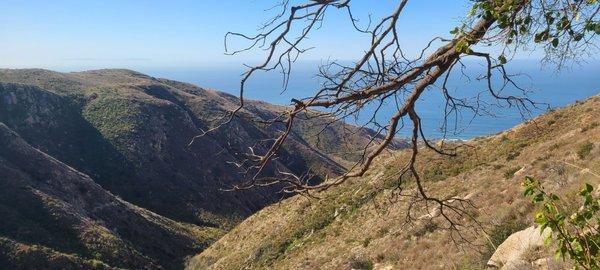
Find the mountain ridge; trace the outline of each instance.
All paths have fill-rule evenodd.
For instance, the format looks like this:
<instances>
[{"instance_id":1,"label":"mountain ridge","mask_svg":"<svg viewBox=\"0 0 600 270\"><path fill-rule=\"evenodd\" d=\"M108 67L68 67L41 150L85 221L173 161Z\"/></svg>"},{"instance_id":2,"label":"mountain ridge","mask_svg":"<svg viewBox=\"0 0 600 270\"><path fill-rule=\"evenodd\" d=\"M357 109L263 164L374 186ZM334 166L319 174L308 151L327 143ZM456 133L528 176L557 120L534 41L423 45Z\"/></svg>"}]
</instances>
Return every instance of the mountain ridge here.
<instances>
[{"instance_id":1,"label":"mountain ridge","mask_svg":"<svg viewBox=\"0 0 600 270\"><path fill-rule=\"evenodd\" d=\"M197 253L242 219L269 204L281 200L276 187L250 191L226 192L222 190L241 180L239 169L229 162L244 159L247 148L265 149L256 143L272 137L281 130L279 126L263 126L247 119L267 119L280 113L284 107L248 100L248 108L225 129L220 129L187 147L192 138L208 128L238 101L234 96L185 83L151 77L134 71L114 69L67 73L38 69L0 70L0 148L7 149L0 158L0 164L4 169L0 177L7 190L0 202L0 211L13 218L0 225L0 264L23 269L36 264L78 269L96 266L100 268L120 267L142 269L160 268L175 269L180 268L187 256ZM343 154L333 153L313 142L323 140L327 143L348 143L348 151L356 151L355 143L367 142L372 132L343 124L329 127L320 135L320 123L307 124L294 131L278 159L266 172L271 174L275 169L299 173L310 171L322 178L339 174L345 169L343 163L350 163ZM31 166L37 162L45 164L37 173ZM65 183L61 186L39 186L45 183ZM31 174L44 181L33 181ZM21 204L12 204L18 197Z\"/></svg>"}]
</instances>

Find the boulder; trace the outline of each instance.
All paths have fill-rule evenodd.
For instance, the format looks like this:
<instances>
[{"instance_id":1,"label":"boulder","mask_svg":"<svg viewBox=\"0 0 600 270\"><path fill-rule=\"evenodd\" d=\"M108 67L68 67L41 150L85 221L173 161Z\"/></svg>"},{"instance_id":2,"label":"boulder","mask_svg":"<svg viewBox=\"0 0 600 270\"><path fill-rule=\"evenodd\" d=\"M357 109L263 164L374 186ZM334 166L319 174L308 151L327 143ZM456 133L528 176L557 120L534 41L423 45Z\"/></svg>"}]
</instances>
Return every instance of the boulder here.
<instances>
[{"instance_id":1,"label":"boulder","mask_svg":"<svg viewBox=\"0 0 600 270\"><path fill-rule=\"evenodd\" d=\"M564 261L560 260L560 261L553 258L540 258L533 262L533 264L537 270L553 270L570 269Z\"/></svg>"},{"instance_id":2,"label":"boulder","mask_svg":"<svg viewBox=\"0 0 600 270\"><path fill-rule=\"evenodd\" d=\"M525 261L524 255L529 251L542 247L543 247L545 238L551 234L550 228L543 231L545 232L540 232L540 229L533 226L510 235L502 244L498 246L496 250L487 263L488 267L492 269L534 269L532 263ZM525 268L523 262L527 263L529 268Z\"/></svg>"},{"instance_id":3,"label":"boulder","mask_svg":"<svg viewBox=\"0 0 600 270\"><path fill-rule=\"evenodd\" d=\"M509 261L500 269L503 270L535 270L535 269L530 262L520 259L517 259Z\"/></svg>"}]
</instances>

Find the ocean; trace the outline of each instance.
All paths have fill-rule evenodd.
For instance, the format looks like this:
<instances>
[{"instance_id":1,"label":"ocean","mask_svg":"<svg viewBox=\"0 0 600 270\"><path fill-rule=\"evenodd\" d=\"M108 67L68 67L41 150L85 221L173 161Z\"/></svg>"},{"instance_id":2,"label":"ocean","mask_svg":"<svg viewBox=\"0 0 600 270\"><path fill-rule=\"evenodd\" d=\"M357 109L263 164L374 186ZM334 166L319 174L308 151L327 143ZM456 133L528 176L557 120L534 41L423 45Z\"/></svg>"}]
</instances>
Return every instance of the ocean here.
<instances>
[{"instance_id":1,"label":"ocean","mask_svg":"<svg viewBox=\"0 0 600 270\"><path fill-rule=\"evenodd\" d=\"M466 98L480 96L479 102L489 110L476 115L469 111L464 110L459 115L450 117L445 132L441 128L444 122L444 113L445 101L439 88L433 87L424 93L417 106L417 111L421 117L424 132L428 138L468 139L500 132L541 114L550 109L559 108L600 93L600 62L572 65L558 71L550 65L545 66L534 60L515 60L506 67L510 74L523 74L514 78L520 86L530 91L527 96L532 100L541 104L536 108L530 107L528 111L521 111L504 103L495 101L486 93L485 81L475 79L484 69L480 62L467 63L470 81L461 76L460 72L453 72L449 85L449 92L456 97ZM322 83L315 75L319 62L299 64L294 70L286 91L282 93L282 76L275 71L267 73L259 73L249 81L244 97L282 105L289 105L291 98L308 97ZM238 95L240 76L244 68L236 65L218 65L208 68L141 69L141 71L152 76L165 78L192 83L200 86ZM389 104L378 113L378 122L387 123L388 118L395 112L396 107ZM368 108L356 119L348 122L361 125L370 115L372 108ZM410 126L409 123L397 133L401 137L410 135ZM502 93L518 95L522 94L514 87L507 87ZM499 74L494 74L494 86L500 86Z\"/></svg>"}]
</instances>

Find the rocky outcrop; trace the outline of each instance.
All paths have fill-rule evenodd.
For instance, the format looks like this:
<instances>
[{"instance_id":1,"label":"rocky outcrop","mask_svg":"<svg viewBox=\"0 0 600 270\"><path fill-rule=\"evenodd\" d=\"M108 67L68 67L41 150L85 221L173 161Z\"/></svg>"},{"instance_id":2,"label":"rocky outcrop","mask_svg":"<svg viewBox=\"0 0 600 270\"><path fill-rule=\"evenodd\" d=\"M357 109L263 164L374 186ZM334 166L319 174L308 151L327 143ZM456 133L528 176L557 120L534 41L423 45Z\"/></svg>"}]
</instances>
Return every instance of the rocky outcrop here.
<instances>
[{"instance_id":1,"label":"rocky outcrop","mask_svg":"<svg viewBox=\"0 0 600 270\"><path fill-rule=\"evenodd\" d=\"M551 230L547 228L542 232L536 227L533 226L514 233L507 238L502 244L498 246L496 250L487 263L488 269L515 270L557 270L564 269L565 265L561 262L555 260L555 259L547 257L548 252L541 252L547 249L544 245L545 239L551 235Z\"/></svg>"}]
</instances>

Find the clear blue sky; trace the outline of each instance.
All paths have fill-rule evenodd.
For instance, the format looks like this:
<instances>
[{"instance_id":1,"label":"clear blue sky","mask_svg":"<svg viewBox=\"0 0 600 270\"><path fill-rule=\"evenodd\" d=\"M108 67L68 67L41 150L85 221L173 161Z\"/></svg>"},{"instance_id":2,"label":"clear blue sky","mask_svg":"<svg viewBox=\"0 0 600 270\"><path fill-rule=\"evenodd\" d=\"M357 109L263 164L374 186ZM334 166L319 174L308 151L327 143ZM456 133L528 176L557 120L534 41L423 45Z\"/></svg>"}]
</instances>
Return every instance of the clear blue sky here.
<instances>
[{"instance_id":1,"label":"clear blue sky","mask_svg":"<svg viewBox=\"0 0 600 270\"><path fill-rule=\"evenodd\" d=\"M59 69L79 69L120 67L127 68L194 67L230 63L252 62L261 57L256 51L233 57L224 55L223 36L228 31L254 32L261 23L273 13L264 12L278 0L172 0L166 1L144 0L1 0L0 5L0 67L9 68L35 67ZM401 20L401 29L406 47L409 51L417 48L433 36L446 35L458 22L468 9L468 0L411 0L408 5L405 16ZM364 49L365 36L358 35L347 24L348 20L343 13L331 10L323 29L311 36L308 46L317 46L316 50L305 56L304 60L314 60L331 57L337 59L352 59ZM365 20L368 13L376 17L389 12L398 2L391 0L354 0L354 11Z\"/></svg>"}]
</instances>

